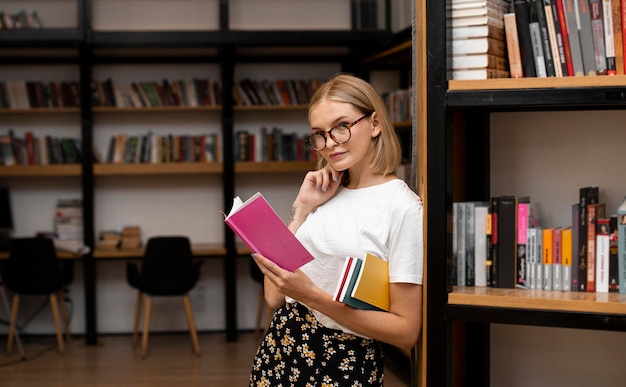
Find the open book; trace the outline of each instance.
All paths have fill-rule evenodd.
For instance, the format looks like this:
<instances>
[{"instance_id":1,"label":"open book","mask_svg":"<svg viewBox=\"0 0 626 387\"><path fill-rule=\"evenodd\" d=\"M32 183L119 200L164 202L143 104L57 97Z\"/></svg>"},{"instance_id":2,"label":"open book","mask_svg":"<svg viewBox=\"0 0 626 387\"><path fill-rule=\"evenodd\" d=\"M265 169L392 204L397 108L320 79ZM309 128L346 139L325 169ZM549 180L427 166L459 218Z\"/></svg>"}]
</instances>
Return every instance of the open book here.
<instances>
[{"instance_id":1,"label":"open book","mask_svg":"<svg viewBox=\"0 0 626 387\"><path fill-rule=\"evenodd\" d=\"M346 257L339 282L333 297L335 301L342 302L350 306L361 309L389 311L389 285L388 262L368 252L363 259L351 257Z\"/></svg>"},{"instance_id":2,"label":"open book","mask_svg":"<svg viewBox=\"0 0 626 387\"><path fill-rule=\"evenodd\" d=\"M261 193L258 192L244 203L238 196L234 199L232 210L225 218L226 224L237 234L253 253L258 253L271 260L282 268L293 272L305 264L313 260L313 257L286 226Z\"/></svg>"}]
</instances>

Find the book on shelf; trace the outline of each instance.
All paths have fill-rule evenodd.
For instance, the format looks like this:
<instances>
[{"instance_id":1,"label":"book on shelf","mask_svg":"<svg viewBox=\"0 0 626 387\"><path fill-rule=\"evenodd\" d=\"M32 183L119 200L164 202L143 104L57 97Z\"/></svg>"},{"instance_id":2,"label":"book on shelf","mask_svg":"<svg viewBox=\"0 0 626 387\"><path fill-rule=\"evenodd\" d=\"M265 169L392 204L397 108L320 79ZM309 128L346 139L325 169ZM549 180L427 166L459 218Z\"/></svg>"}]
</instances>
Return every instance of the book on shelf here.
<instances>
[{"instance_id":1,"label":"book on shelf","mask_svg":"<svg viewBox=\"0 0 626 387\"><path fill-rule=\"evenodd\" d=\"M465 26L453 27L449 27L448 31L452 39L463 39L484 37L488 37L499 40L504 40L504 32L503 28L494 26L493 24L484 24L482 25Z\"/></svg>"},{"instance_id":2,"label":"book on shelf","mask_svg":"<svg viewBox=\"0 0 626 387\"><path fill-rule=\"evenodd\" d=\"M597 262L596 251L596 238L597 220L600 219L605 218L605 203L591 203L587 205L587 252L586 256L587 276L586 292L596 292L596 266Z\"/></svg>"},{"instance_id":3,"label":"book on shelf","mask_svg":"<svg viewBox=\"0 0 626 387\"><path fill-rule=\"evenodd\" d=\"M617 75L615 44L616 41L614 28L612 0L601 0L602 8L602 22L604 34L604 38L606 59L606 75ZM620 2L619 0L615 0L614 2Z\"/></svg>"},{"instance_id":4,"label":"book on shelf","mask_svg":"<svg viewBox=\"0 0 626 387\"><path fill-rule=\"evenodd\" d=\"M58 199L57 202L54 215L54 229L57 239L61 241L73 241L83 244L83 214L82 199Z\"/></svg>"},{"instance_id":5,"label":"book on shelf","mask_svg":"<svg viewBox=\"0 0 626 387\"><path fill-rule=\"evenodd\" d=\"M556 77L555 60L551 46L548 28L548 23L545 8L544 0L529 0L530 6L531 20L535 20L536 18L543 58L547 77Z\"/></svg>"},{"instance_id":6,"label":"book on shelf","mask_svg":"<svg viewBox=\"0 0 626 387\"><path fill-rule=\"evenodd\" d=\"M451 45L452 55L483 54L490 54L503 57L506 55L506 48L504 40L499 40L487 37L482 38L462 39L456 40L452 40Z\"/></svg>"},{"instance_id":7,"label":"book on shelf","mask_svg":"<svg viewBox=\"0 0 626 387\"><path fill-rule=\"evenodd\" d=\"M228 215L223 213L225 222L241 239L253 253L258 253L269 259L284 269L291 271L295 271L303 265L313 260L314 258L287 227L260 192L258 192L244 202L237 196L233 201L233 205Z\"/></svg>"},{"instance_id":8,"label":"book on shelf","mask_svg":"<svg viewBox=\"0 0 626 387\"><path fill-rule=\"evenodd\" d=\"M465 218L466 216L466 208L464 202L458 203L456 221L456 228L457 234L456 238L457 242L456 267L456 285L462 286L466 286L466 251L467 245L465 241L467 235L466 231L467 223Z\"/></svg>"},{"instance_id":9,"label":"book on shelf","mask_svg":"<svg viewBox=\"0 0 626 387\"><path fill-rule=\"evenodd\" d=\"M465 220L466 224L465 229L465 278L465 286L475 286L475 208L476 202L465 202Z\"/></svg>"},{"instance_id":10,"label":"book on shelf","mask_svg":"<svg viewBox=\"0 0 626 387\"><path fill-rule=\"evenodd\" d=\"M571 291L579 291L579 249L578 242L579 238L580 210L579 211L580 205L579 203L575 203L571 205L571 218L572 240L572 262L571 285Z\"/></svg>"},{"instance_id":11,"label":"book on shelf","mask_svg":"<svg viewBox=\"0 0 626 387\"><path fill-rule=\"evenodd\" d=\"M536 77L548 77L544 47L541 28L539 22L539 18L534 0L529 0L529 25L531 40L533 55L535 61Z\"/></svg>"},{"instance_id":12,"label":"book on shelf","mask_svg":"<svg viewBox=\"0 0 626 387\"><path fill-rule=\"evenodd\" d=\"M565 12L564 1L566 0L551 0L552 16L554 20L555 28L559 42L559 53L562 69L563 76L575 76L572 55L572 51L568 28L568 20Z\"/></svg>"},{"instance_id":13,"label":"book on shelf","mask_svg":"<svg viewBox=\"0 0 626 387\"><path fill-rule=\"evenodd\" d=\"M476 80L485 79L506 78L510 78L510 72L507 70L501 70L486 68L481 68L479 69L453 69L448 72L448 78L456 80Z\"/></svg>"},{"instance_id":14,"label":"book on shelf","mask_svg":"<svg viewBox=\"0 0 626 387\"><path fill-rule=\"evenodd\" d=\"M518 198L515 196L500 196L495 198L495 206L492 199L492 219L494 226L492 229L492 247L496 246L492 258L492 265L495 266L493 282L497 288L516 288L516 266L517 244L516 219Z\"/></svg>"},{"instance_id":15,"label":"book on shelf","mask_svg":"<svg viewBox=\"0 0 626 387\"><path fill-rule=\"evenodd\" d=\"M549 227L544 227L546 228L542 228L542 257L543 277L542 290L546 290L549 291L553 290L553 280L554 270L552 266L553 264L553 251L554 247L553 234L553 228Z\"/></svg>"},{"instance_id":16,"label":"book on shelf","mask_svg":"<svg viewBox=\"0 0 626 387\"><path fill-rule=\"evenodd\" d=\"M614 41L614 51L616 75L624 75L624 44L626 41L624 40L623 19L622 20L623 14L626 10L626 4L620 0L604 0L604 2L610 1L611 5L612 22L613 24L612 34Z\"/></svg>"},{"instance_id":17,"label":"book on shelf","mask_svg":"<svg viewBox=\"0 0 626 387\"><path fill-rule=\"evenodd\" d=\"M581 76L585 75L585 70L583 64L583 55L580 36L580 27L578 6L576 0L562 0L563 8L565 16L569 41L572 63L572 68L575 76Z\"/></svg>"},{"instance_id":18,"label":"book on shelf","mask_svg":"<svg viewBox=\"0 0 626 387\"><path fill-rule=\"evenodd\" d=\"M562 39L558 18L555 18L553 12L553 7L551 4L551 0L541 0L545 4L544 8L549 39L549 45L554 63L555 77L564 77L564 70L567 76L567 69L563 50Z\"/></svg>"},{"instance_id":19,"label":"book on shelf","mask_svg":"<svg viewBox=\"0 0 626 387\"><path fill-rule=\"evenodd\" d=\"M597 72L595 56L594 39L589 2L588 0L577 0L578 9L577 7L578 17L578 27L584 72L584 75L596 75Z\"/></svg>"},{"instance_id":20,"label":"book on shelf","mask_svg":"<svg viewBox=\"0 0 626 387\"><path fill-rule=\"evenodd\" d=\"M530 30L530 7L527 0L513 0L513 6L518 34L518 41L520 49L520 55L522 63L523 77L536 77L537 73Z\"/></svg>"},{"instance_id":21,"label":"book on shelf","mask_svg":"<svg viewBox=\"0 0 626 387\"><path fill-rule=\"evenodd\" d=\"M557 291L562 291L562 228L560 227L554 227L552 233L552 241L553 245L552 250L552 290Z\"/></svg>"},{"instance_id":22,"label":"book on shelf","mask_svg":"<svg viewBox=\"0 0 626 387\"><path fill-rule=\"evenodd\" d=\"M561 247L562 255L562 284L561 289L564 291L571 291L572 287L572 281L571 277L572 273L572 256L573 248L572 241L572 227L566 227L562 229L561 237L562 239Z\"/></svg>"},{"instance_id":23,"label":"book on shelf","mask_svg":"<svg viewBox=\"0 0 626 387\"><path fill-rule=\"evenodd\" d=\"M588 5L590 14L590 18L593 42L593 50L594 54L596 75L607 75L608 72L607 67L607 55L605 37L604 19L603 12L603 0L589 0ZM606 31L610 30L607 25Z\"/></svg>"},{"instance_id":24,"label":"book on shelf","mask_svg":"<svg viewBox=\"0 0 626 387\"><path fill-rule=\"evenodd\" d=\"M490 221L489 210L489 202L477 202L474 207L474 234L475 238L474 247L474 272L475 270L474 286L487 286L487 268L488 246L490 242L488 227L488 221Z\"/></svg>"},{"instance_id":25,"label":"book on shelf","mask_svg":"<svg viewBox=\"0 0 626 387\"><path fill-rule=\"evenodd\" d=\"M610 243L610 232L609 227L610 220L606 218L598 218L596 222L597 223L596 232L596 266L595 264L596 271L595 275L596 285L596 292L601 293L609 293L609 265Z\"/></svg>"},{"instance_id":26,"label":"book on shelf","mask_svg":"<svg viewBox=\"0 0 626 387\"><path fill-rule=\"evenodd\" d=\"M617 207L618 249L618 271L619 293L622 294L626 294L626 195Z\"/></svg>"},{"instance_id":27,"label":"book on shelf","mask_svg":"<svg viewBox=\"0 0 626 387\"><path fill-rule=\"evenodd\" d=\"M470 54L466 55L455 55L450 57L450 61L452 70L477 69L491 69L505 71L509 71L509 62L505 57L488 54Z\"/></svg>"},{"instance_id":28,"label":"book on shelf","mask_svg":"<svg viewBox=\"0 0 626 387\"><path fill-rule=\"evenodd\" d=\"M508 13L503 16L504 20L504 25L507 48L507 54L509 66L510 78L523 78L523 73L517 27L514 13Z\"/></svg>"},{"instance_id":29,"label":"book on shelf","mask_svg":"<svg viewBox=\"0 0 626 387\"><path fill-rule=\"evenodd\" d=\"M516 287L526 289L530 288L530 277L528 269L528 249L529 247L527 242L529 225L529 200L525 200L519 199L517 206L517 225L516 229L517 237L516 272Z\"/></svg>"},{"instance_id":30,"label":"book on shelf","mask_svg":"<svg viewBox=\"0 0 626 387\"><path fill-rule=\"evenodd\" d=\"M526 253L527 257L528 265L528 288L532 290L537 290L537 255L536 251L537 239L537 232L538 228L534 227L530 227L527 231Z\"/></svg>"},{"instance_id":31,"label":"book on shelf","mask_svg":"<svg viewBox=\"0 0 626 387\"><path fill-rule=\"evenodd\" d=\"M587 227L588 221L587 209L589 204L594 204L598 203L599 195L599 188L588 186L579 189L579 206L578 211L579 215L578 222L578 241L576 242L578 246L579 263L578 268L579 272L578 283L579 281L578 291L585 292L587 291L587 272L588 266L587 259L588 247L587 243L588 239Z\"/></svg>"},{"instance_id":32,"label":"book on shelf","mask_svg":"<svg viewBox=\"0 0 626 387\"><path fill-rule=\"evenodd\" d=\"M614 293L619 293L619 278L618 255L619 244L618 233L618 217L616 213L609 218L609 292Z\"/></svg>"}]
</instances>

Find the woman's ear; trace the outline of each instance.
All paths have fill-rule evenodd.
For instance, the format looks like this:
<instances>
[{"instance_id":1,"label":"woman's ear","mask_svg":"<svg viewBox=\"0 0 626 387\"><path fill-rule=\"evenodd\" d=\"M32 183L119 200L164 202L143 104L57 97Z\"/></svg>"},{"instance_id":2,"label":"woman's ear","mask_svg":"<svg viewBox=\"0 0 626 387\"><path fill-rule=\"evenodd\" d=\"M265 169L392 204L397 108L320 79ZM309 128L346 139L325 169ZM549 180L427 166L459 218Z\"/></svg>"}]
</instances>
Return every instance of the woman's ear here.
<instances>
[{"instance_id":1,"label":"woman's ear","mask_svg":"<svg viewBox=\"0 0 626 387\"><path fill-rule=\"evenodd\" d=\"M370 124L372 128L371 137L375 138L379 136L381 132L380 122L378 118L377 112L373 112L370 118Z\"/></svg>"}]
</instances>

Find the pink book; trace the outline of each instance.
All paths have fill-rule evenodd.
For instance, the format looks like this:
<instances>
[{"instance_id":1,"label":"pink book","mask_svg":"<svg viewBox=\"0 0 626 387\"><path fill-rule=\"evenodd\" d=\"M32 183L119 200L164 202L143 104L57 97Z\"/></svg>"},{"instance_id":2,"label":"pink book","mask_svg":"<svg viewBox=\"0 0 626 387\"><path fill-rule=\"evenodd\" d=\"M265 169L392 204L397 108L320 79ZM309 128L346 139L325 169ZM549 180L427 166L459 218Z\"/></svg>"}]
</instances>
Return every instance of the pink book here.
<instances>
[{"instance_id":1,"label":"pink book","mask_svg":"<svg viewBox=\"0 0 626 387\"><path fill-rule=\"evenodd\" d=\"M261 193L257 193L243 203L239 197L234 198L233 208L225 219L226 224L240 237L253 253L258 253L271 260L282 268L293 272L305 264L313 260L313 257L286 226Z\"/></svg>"}]
</instances>

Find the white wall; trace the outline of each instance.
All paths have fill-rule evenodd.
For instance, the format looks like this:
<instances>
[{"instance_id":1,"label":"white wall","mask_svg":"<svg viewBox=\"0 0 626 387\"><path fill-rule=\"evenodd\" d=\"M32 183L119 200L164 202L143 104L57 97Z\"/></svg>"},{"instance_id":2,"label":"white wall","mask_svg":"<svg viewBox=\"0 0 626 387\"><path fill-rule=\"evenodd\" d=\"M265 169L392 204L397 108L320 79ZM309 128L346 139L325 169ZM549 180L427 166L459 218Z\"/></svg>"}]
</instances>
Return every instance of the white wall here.
<instances>
[{"instance_id":1,"label":"white wall","mask_svg":"<svg viewBox=\"0 0 626 387\"><path fill-rule=\"evenodd\" d=\"M600 200L606 202L608 215L615 213L618 203L626 193L626 178L622 158L626 135L622 124L626 121L626 111L506 113L494 113L491 117L491 196L508 194L520 196L530 195L532 201L539 203L540 217L543 226L571 226L571 205L578 202L579 187L592 185L600 187ZM624 333L493 324L491 336L491 386L534 386L559 386L624 385L623 349L626 345L626 337Z\"/></svg>"}]
</instances>

